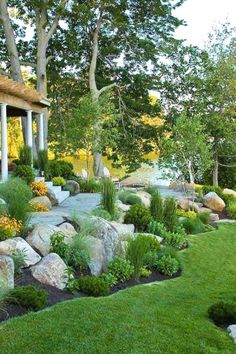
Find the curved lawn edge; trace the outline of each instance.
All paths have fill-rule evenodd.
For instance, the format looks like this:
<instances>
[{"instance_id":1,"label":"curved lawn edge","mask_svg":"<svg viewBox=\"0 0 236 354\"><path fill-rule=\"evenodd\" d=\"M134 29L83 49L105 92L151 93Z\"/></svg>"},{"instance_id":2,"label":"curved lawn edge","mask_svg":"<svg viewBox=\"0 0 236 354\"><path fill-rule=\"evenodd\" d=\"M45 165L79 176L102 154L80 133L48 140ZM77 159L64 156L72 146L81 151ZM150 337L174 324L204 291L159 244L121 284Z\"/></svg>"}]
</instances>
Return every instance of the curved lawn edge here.
<instances>
[{"instance_id":1,"label":"curved lawn edge","mask_svg":"<svg viewBox=\"0 0 236 354\"><path fill-rule=\"evenodd\" d=\"M0 325L0 343L1 353L62 353L182 353L236 353L236 348L227 332L216 327L207 317L207 309L213 303L221 299L228 300L235 299L236 256L234 250L236 246L236 224L223 224L216 231L190 237L190 247L184 251L180 253L183 265L182 276L166 281L135 286L118 292L108 297L102 298L79 298L61 303L37 313L28 314L22 317L10 320Z\"/></svg>"}]
</instances>

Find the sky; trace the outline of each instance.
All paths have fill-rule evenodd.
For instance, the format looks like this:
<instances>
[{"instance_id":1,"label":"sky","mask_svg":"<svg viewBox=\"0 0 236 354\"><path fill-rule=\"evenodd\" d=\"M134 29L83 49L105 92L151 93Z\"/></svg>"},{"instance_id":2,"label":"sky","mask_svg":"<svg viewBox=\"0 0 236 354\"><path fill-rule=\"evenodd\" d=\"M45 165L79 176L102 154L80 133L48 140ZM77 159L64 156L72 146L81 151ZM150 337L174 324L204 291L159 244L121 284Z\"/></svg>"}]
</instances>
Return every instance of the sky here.
<instances>
[{"instance_id":1,"label":"sky","mask_svg":"<svg viewBox=\"0 0 236 354\"><path fill-rule=\"evenodd\" d=\"M176 32L176 38L186 39L188 44L196 45L200 47L204 47L204 44L207 40L208 33L209 33L214 25L218 25L219 23L223 23L227 20L234 26L236 27L236 0L186 0L186 2L179 8L175 11L175 15L179 18L183 19L188 23L187 27L183 27L179 28Z\"/></svg>"}]
</instances>

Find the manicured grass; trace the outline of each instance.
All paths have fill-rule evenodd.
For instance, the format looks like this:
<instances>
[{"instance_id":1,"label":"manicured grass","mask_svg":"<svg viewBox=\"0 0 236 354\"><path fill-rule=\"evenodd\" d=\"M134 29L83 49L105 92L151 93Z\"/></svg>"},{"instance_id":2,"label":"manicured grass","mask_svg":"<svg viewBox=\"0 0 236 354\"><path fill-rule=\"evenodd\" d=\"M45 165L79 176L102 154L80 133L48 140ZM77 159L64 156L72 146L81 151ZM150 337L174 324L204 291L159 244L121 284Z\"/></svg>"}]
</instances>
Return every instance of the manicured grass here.
<instances>
[{"instance_id":1,"label":"manicured grass","mask_svg":"<svg viewBox=\"0 0 236 354\"><path fill-rule=\"evenodd\" d=\"M59 304L52 308L36 314L31 314L0 325L0 354L27 354L64 353L68 354L81 353L112 353L126 353L133 354L146 353L185 354L236 353L236 347L229 336L225 331L218 328L207 319L207 310L209 305L221 299L230 300L236 300L236 225L222 225L217 231L191 237L191 247L182 253L182 258L184 270L182 277L157 284L134 287L105 298L83 298Z\"/></svg>"}]
</instances>

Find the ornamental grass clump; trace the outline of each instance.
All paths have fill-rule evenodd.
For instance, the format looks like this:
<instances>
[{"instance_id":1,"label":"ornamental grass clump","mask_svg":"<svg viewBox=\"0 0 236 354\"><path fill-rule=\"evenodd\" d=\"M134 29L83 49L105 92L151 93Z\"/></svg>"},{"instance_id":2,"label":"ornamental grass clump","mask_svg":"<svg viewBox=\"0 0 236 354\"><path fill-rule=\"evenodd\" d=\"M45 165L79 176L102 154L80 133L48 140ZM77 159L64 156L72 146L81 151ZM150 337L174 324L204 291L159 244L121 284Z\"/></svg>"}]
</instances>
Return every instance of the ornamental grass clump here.
<instances>
[{"instance_id":1,"label":"ornamental grass clump","mask_svg":"<svg viewBox=\"0 0 236 354\"><path fill-rule=\"evenodd\" d=\"M156 190L155 193L152 194L150 206L150 211L153 218L155 220L159 222L163 222L163 211L164 213L163 206L163 202L160 194L159 191Z\"/></svg>"},{"instance_id":2,"label":"ornamental grass clump","mask_svg":"<svg viewBox=\"0 0 236 354\"><path fill-rule=\"evenodd\" d=\"M104 209L105 210L113 217L115 213L115 207L116 195L115 186L111 179L109 178L105 178L102 183L101 198L101 204Z\"/></svg>"},{"instance_id":3,"label":"ornamental grass clump","mask_svg":"<svg viewBox=\"0 0 236 354\"><path fill-rule=\"evenodd\" d=\"M31 188L34 196L43 196L47 195L47 190L48 192L47 185L44 183L46 182L40 181L35 181L31 183Z\"/></svg>"},{"instance_id":4,"label":"ornamental grass clump","mask_svg":"<svg viewBox=\"0 0 236 354\"><path fill-rule=\"evenodd\" d=\"M176 201L174 198L170 197L169 197L165 199L164 206L163 217L163 221L168 231L173 232L174 229L177 222L177 210Z\"/></svg>"},{"instance_id":5,"label":"ornamental grass clump","mask_svg":"<svg viewBox=\"0 0 236 354\"><path fill-rule=\"evenodd\" d=\"M124 222L126 224L134 224L136 232L137 231L142 231L140 232L146 231L147 228L151 220L151 214L149 210L145 206L136 204L136 205L131 206L130 208L125 215Z\"/></svg>"},{"instance_id":6,"label":"ornamental grass clump","mask_svg":"<svg viewBox=\"0 0 236 354\"><path fill-rule=\"evenodd\" d=\"M48 168L48 151L46 150L39 150L38 153L38 166L41 172L44 172L44 174L47 174Z\"/></svg>"},{"instance_id":7,"label":"ornamental grass clump","mask_svg":"<svg viewBox=\"0 0 236 354\"><path fill-rule=\"evenodd\" d=\"M29 285L25 285L27 286L23 286L17 287L9 291L6 298L6 302L10 304L20 305L21 306L28 310L33 311L37 311L43 308L47 305L47 294L45 290L36 288L36 287Z\"/></svg>"},{"instance_id":8,"label":"ornamental grass clump","mask_svg":"<svg viewBox=\"0 0 236 354\"><path fill-rule=\"evenodd\" d=\"M26 165L31 166L32 164L32 148L28 146L24 145L24 146L20 148L19 155L19 165Z\"/></svg>"},{"instance_id":9,"label":"ornamental grass clump","mask_svg":"<svg viewBox=\"0 0 236 354\"><path fill-rule=\"evenodd\" d=\"M17 165L13 172L13 176L15 177L19 177L23 180L29 185L34 181L35 175L35 174L31 166L25 165Z\"/></svg>"}]
</instances>

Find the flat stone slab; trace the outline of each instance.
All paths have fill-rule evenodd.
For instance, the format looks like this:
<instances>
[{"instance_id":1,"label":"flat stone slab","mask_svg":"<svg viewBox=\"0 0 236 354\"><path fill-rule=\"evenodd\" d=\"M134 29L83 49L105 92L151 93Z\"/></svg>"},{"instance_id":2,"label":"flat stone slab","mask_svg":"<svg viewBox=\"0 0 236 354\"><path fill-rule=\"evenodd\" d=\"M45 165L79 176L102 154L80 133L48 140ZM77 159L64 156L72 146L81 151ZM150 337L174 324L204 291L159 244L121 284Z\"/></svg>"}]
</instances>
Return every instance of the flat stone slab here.
<instances>
[{"instance_id":1,"label":"flat stone slab","mask_svg":"<svg viewBox=\"0 0 236 354\"><path fill-rule=\"evenodd\" d=\"M227 329L234 341L235 344L236 342L236 325L229 325Z\"/></svg>"},{"instance_id":2,"label":"flat stone slab","mask_svg":"<svg viewBox=\"0 0 236 354\"><path fill-rule=\"evenodd\" d=\"M216 222L219 223L235 223L236 221L236 220L228 219L222 219Z\"/></svg>"},{"instance_id":3,"label":"flat stone slab","mask_svg":"<svg viewBox=\"0 0 236 354\"><path fill-rule=\"evenodd\" d=\"M48 212L37 212L33 214L30 224L31 226L37 224L45 223L53 225L57 225L62 223L65 218L71 215L76 212L77 215L81 210L81 213L86 212L90 212L98 206L100 202L100 193L82 193L68 198L58 206L54 206L52 210Z\"/></svg>"}]
</instances>

